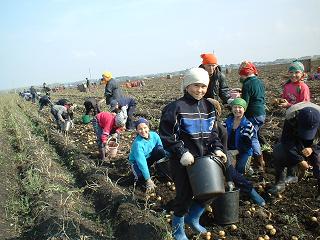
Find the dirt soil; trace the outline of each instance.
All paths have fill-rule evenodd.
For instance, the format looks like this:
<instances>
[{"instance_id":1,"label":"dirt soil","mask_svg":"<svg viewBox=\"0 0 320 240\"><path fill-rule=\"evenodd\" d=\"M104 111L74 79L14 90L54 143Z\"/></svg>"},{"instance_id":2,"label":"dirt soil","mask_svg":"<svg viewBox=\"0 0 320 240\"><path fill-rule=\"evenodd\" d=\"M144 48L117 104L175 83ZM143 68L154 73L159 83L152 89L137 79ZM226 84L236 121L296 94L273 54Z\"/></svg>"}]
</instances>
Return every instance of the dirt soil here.
<instances>
[{"instance_id":1,"label":"dirt soil","mask_svg":"<svg viewBox=\"0 0 320 240\"><path fill-rule=\"evenodd\" d=\"M252 203L246 196L240 196L239 222L235 223L237 229L233 230L230 225L219 225L215 223L214 212L208 211L201 217L201 222L212 234L212 239L224 239L219 235L219 231L224 230L226 239L250 240L267 235L272 239L280 239L287 240L295 236L299 239L305 239L309 240L320 239L320 203L315 201L316 189L316 181L310 172L297 183L288 186L285 192L277 197L272 197L266 193L274 181L273 170L272 148L280 136L283 122L284 111L275 107L271 103L273 98L281 96L281 83L286 80L287 65L259 67L259 75L266 85L267 115L266 123L262 130L262 136L265 141L263 148L267 166L266 185L258 185L258 179L256 175L248 177L267 201L267 207L261 208ZM165 223L166 227L161 239L169 239L170 227L170 213L175 193L174 186L169 178L155 176L154 180L157 186L155 195L146 197L143 184L134 186L132 173L128 161L128 156L131 144L135 136L134 132L124 132L121 136L120 145L116 158L108 157L108 161L100 163L95 140L95 136L91 125L83 125L80 120L84 110L83 104L85 97L91 96L102 97L104 91L103 86L99 86L88 93L81 93L74 89L69 89L62 92L53 94L53 99L66 98L78 104L75 121L75 126L69 133L70 144L74 145L77 152L75 156L86 156L87 160L95 174L103 173L111 179L112 183L116 184L125 190L130 199L124 204L118 203L122 207L114 213L107 215L118 219L120 223L117 228L116 239L132 239L133 233L140 232L141 239L158 239L152 235L148 235L149 231L144 228L140 228L133 224L139 220L134 216L140 216L145 223L154 222L154 218ZM152 129L157 131L162 108L167 104L181 96L180 91L180 80L178 76L170 79L162 78L145 80L146 85L141 88L124 88L125 93L135 97L138 103L135 118L141 116L150 120ZM320 81L308 81L312 97L312 102L320 104ZM241 87L236 71L235 69L227 76L230 88ZM96 208L105 211L108 206L102 196L100 200L95 198ZM46 108L39 118L47 120L51 128L55 127L50 120L50 111ZM270 223L276 231L273 236L266 227ZM189 228L187 232L190 238L198 239ZM142 215L133 211L137 207L146 213ZM319 61L313 63L313 69L320 65ZM224 118L228 113L228 109L224 108ZM94 196L94 191L88 191L87 194ZM108 106L103 106L103 110L108 110ZM87 176L93 173L86 172ZM84 185L89 183L83 180Z\"/></svg>"}]
</instances>

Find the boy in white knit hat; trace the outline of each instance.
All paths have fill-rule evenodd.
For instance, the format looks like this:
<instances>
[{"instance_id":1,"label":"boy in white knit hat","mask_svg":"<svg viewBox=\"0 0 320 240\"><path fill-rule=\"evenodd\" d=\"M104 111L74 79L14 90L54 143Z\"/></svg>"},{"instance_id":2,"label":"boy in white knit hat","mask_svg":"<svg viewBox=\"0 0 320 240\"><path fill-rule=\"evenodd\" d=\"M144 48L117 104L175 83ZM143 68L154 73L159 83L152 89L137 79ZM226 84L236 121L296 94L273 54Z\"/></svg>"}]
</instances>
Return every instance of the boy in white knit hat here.
<instances>
[{"instance_id":1,"label":"boy in white knit hat","mask_svg":"<svg viewBox=\"0 0 320 240\"><path fill-rule=\"evenodd\" d=\"M189 225L197 234L202 234L208 232L205 228L199 224L199 219L204 211L204 206L212 200L210 199L193 199L193 194L187 172L186 167L194 163L195 159L202 156L215 155L219 157L225 162L227 158L223 150L223 146L217 134L214 124L216 120L216 112L214 107L207 99L203 98L207 90L209 82L209 75L203 68L192 68L186 74L182 82L181 90L185 94L179 99L170 103L163 109L159 129L159 134L164 146L165 150L169 152L171 156L170 160L171 170L176 188L176 193L174 209L174 216L172 222L172 229L173 235L176 240L187 240L184 228L184 224Z\"/></svg>"}]
</instances>

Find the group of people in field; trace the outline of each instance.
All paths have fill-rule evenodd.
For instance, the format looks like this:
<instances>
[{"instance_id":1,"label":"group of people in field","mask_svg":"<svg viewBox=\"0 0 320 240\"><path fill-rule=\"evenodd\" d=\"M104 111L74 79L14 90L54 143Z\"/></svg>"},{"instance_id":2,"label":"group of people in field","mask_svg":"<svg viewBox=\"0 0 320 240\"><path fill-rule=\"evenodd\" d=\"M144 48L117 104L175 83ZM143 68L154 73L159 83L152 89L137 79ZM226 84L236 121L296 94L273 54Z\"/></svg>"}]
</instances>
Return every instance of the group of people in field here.
<instances>
[{"instance_id":1,"label":"group of people in field","mask_svg":"<svg viewBox=\"0 0 320 240\"><path fill-rule=\"evenodd\" d=\"M180 240L188 239L185 233L185 224L189 225L198 235L208 232L199 222L200 217L203 213L206 205L213 200L209 197L205 199L196 199L193 194L186 167L191 165L201 157L213 155L221 159L226 167L226 187L230 190L238 187L242 193L247 194L258 206L265 206L265 200L255 189L252 183L245 176L253 170L250 166L250 160L253 159L253 164L262 182L265 176L265 163L259 140L259 131L266 121L265 98L265 87L259 76L256 66L251 61L243 61L238 70L240 81L243 87L235 94L228 86L226 77L222 72L215 55L210 53L201 54L202 62L198 67L188 70L182 79L181 88L182 97L168 104L162 111L158 133L150 130L148 120L142 117L133 122L133 115L136 104L134 99L123 96L121 89L109 72L103 73L103 81L106 85L105 90L105 97L113 112L100 112L92 119L97 136L102 159L105 159L104 148L108 137L118 137L123 129L136 130L137 135L132 144L129 159L135 181L143 180L148 192L157 188L150 173L150 166L155 165L156 171L162 172L158 163L165 158L169 159L171 176L175 184L176 190L176 195L173 208L172 233L175 239ZM318 191L316 200L320 202L320 145L317 140L319 136L320 114L320 106L310 102L310 90L305 81L304 65L298 61L294 61L289 66L288 70L289 80L283 85L283 93L276 101L278 107L286 109L284 124L280 141L276 144L273 152L275 172L275 185L268 191L275 195L285 190L286 185L299 181L296 172L297 167L302 172L306 171L311 165L314 175L318 182ZM231 112L225 120L221 120L222 110L221 103L229 106Z\"/></svg>"},{"instance_id":2,"label":"group of people in field","mask_svg":"<svg viewBox=\"0 0 320 240\"><path fill-rule=\"evenodd\" d=\"M110 112L101 111L99 105L103 102L93 98L89 98L84 102L85 112L82 118L84 123L92 123L97 137L97 142L101 159L106 161L106 145L108 140L112 138L119 139L120 133L126 130L138 133L131 146L131 150L128 158L135 181L144 183L147 191L153 191L156 187L151 175L150 166L155 165L156 171L162 172L159 163L168 158L170 165L170 173L176 188L176 194L173 207L172 234L175 240L186 240L185 223L197 234L203 234L207 232L206 228L200 225L199 220L205 209L206 205L211 203L212 197L197 199L194 195L186 169L204 156L214 156L218 158L224 163L226 168L225 178L226 189L231 190L237 187L256 204L262 207L266 205L266 201L256 190L246 176L255 170L263 182L265 175L265 163L259 139L259 132L266 119L265 101L266 103L265 87L254 64L249 61L243 61L240 65L238 71L242 88L234 92L228 86L226 77L222 72L216 56L211 53L201 54L202 63L197 67L189 69L182 78L181 87L181 97L165 106L162 111L158 133L150 129L148 120L144 118L135 119L134 114L137 103L133 97L124 95L119 85L110 72L103 72L102 77L102 83L106 85L104 95L106 104L110 106ZM310 91L305 79L304 65L298 61L293 61L288 68L289 79L283 86L283 93L274 101L277 106L286 110L284 117L284 123L280 139L273 149L273 153L275 172L275 184L268 192L275 195L284 191L287 184L298 182L297 169L303 174L311 166L318 185L316 201L320 201L320 143L319 139L320 113L320 106L310 102ZM55 117L58 125L71 118L74 107L73 103L53 104L50 111ZM227 106L231 112L225 120L221 119L223 106ZM252 158L254 170L249 166Z\"/></svg>"}]
</instances>

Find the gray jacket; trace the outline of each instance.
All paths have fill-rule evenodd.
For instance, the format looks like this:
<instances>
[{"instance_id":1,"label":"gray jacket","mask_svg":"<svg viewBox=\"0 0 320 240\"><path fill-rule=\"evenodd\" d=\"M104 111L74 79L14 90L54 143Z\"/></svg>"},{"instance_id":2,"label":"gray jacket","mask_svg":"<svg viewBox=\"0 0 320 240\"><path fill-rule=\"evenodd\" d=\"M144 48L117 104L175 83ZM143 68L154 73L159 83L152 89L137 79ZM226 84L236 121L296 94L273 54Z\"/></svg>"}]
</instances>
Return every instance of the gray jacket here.
<instances>
[{"instance_id":1,"label":"gray jacket","mask_svg":"<svg viewBox=\"0 0 320 240\"><path fill-rule=\"evenodd\" d=\"M53 106L52 107L52 114L56 116L58 120L62 121L66 120L67 121L71 120L70 116L66 107L64 106L59 105L55 105Z\"/></svg>"},{"instance_id":2,"label":"gray jacket","mask_svg":"<svg viewBox=\"0 0 320 240\"><path fill-rule=\"evenodd\" d=\"M116 80L112 78L106 85L105 90L105 95L104 93L106 100L106 104L109 105L112 100L116 100L123 96L122 90L121 90L119 85L117 81Z\"/></svg>"}]
</instances>

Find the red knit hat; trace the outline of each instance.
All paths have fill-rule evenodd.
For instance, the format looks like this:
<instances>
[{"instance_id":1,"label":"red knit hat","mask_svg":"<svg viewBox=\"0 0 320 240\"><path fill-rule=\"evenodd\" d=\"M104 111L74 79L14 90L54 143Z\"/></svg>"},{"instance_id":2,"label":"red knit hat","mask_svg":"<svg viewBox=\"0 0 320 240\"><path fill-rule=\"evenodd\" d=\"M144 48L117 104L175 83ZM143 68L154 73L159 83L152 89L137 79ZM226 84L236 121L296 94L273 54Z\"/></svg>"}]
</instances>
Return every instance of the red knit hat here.
<instances>
[{"instance_id":1,"label":"red knit hat","mask_svg":"<svg viewBox=\"0 0 320 240\"><path fill-rule=\"evenodd\" d=\"M217 58L214 54L210 53L204 53L206 54L202 54L200 55L202 59L203 59L202 64L217 64Z\"/></svg>"},{"instance_id":2,"label":"red knit hat","mask_svg":"<svg viewBox=\"0 0 320 240\"><path fill-rule=\"evenodd\" d=\"M247 76L253 74L258 75L258 72L256 67L252 62L248 61L244 61L240 64L239 71L238 70L240 76L241 75Z\"/></svg>"}]
</instances>

